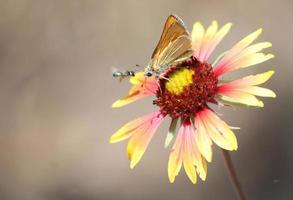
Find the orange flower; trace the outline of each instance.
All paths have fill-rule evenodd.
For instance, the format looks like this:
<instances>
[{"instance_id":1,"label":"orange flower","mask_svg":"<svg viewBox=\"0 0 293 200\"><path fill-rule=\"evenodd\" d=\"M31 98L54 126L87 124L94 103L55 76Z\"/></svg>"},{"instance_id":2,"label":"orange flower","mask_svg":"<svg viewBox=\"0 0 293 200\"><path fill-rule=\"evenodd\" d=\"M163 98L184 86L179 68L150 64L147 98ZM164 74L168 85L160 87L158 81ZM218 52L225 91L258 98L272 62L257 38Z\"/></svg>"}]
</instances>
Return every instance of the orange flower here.
<instances>
[{"instance_id":1,"label":"orange flower","mask_svg":"<svg viewBox=\"0 0 293 200\"><path fill-rule=\"evenodd\" d=\"M192 43L194 51L194 55L188 60L175 66L170 67L163 75L166 78L158 78L152 77L145 80L143 73L139 73L129 80L134 85L127 96L113 103L112 107L120 107L150 95L155 95L156 99L152 102L159 107L159 110L130 122L125 125L116 132L110 139L111 144L117 142L130 138L127 149L132 168L139 162L156 130L165 117L168 116L172 119L165 143L166 148L170 143L176 137L170 154L168 166L169 181L173 183L182 166L192 183L196 183L198 174L202 181L206 179L207 170L206 161L211 162L212 158L212 144L214 143L224 149L232 151L237 149L237 139L231 127L217 116L210 106L212 104L217 104L221 105L225 104L240 104L257 107L263 107L263 102L255 96L268 97L276 97L275 93L271 90L257 86L265 82L273 75L274 71L270 71L255 75L248 76L241 79L228 82L221 81L221 77L225 74L234 70L251 66L273 58L273 54L266 54L259 52L265 48L271 47L271 43L267 42L263 42L251 45L252 42L261 34L262 30L259 29L241 40L230 49L220 56L214 64L209 64L208 59L216 47L219 43L229 31L232 23L228 23L218 30L218 25L216 21L213 21L206 31L199 21L194 24L192 32ZM176 135L176 126L179 120L179 129Z\"/></svg>"}]
</instances>

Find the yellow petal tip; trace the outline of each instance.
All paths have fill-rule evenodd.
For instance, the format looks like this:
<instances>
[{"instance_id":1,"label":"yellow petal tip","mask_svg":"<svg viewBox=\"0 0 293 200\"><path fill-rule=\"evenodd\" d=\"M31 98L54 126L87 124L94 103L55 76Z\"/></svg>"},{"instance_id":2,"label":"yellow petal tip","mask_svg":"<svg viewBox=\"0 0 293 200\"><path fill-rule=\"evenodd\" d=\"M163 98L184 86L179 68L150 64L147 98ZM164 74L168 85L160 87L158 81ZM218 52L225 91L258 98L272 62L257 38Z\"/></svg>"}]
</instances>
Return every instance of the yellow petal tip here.
<instances>
[{"instance_id":1,"label":"yellow petal tip","mask_svg":"<svg viewBox=\"0 0 293 200\"><path fill-rule=\"evenodd\" d=\"M121 100L118 100L114 102L111 107L113 108L117 108L123 106L121 102Z\"/></svg>"},{"instance_id":2,"label":"yellow petal tip","mask_svg":"<svg viewBox=\"0 0 293 200\"><path fill-rule=\"evenodd\" d=\"M272 47L272 43L268 42L267 41L268 47Z\"/></svg>"},{"instance_id":3,"label":"yellow petal tip","mask_svg":"<svg viewBox=\"0 0 293 200\"><path fill-rule=\"evenodd\" d=\"M136 161L135 163L133 159L131 159L130 165L130 169L134 169L134 168L137 164L139 162Z\"/></svg>"},{"instance_id":4,"label":"yellow petal tip","mask_svg":"<svg viewBox=\"0 0 293 200\"><path fill-rule=\"evenodd\" d=\"M273 54L267 54L268 59L271 59L275 57Z\"/></svg>"},{"instance_id":5,"label":"yellow petal tip","mask_svg":"<svg viewBox=\"0 0 293 200\"><path fill-rule=\"evenodd\" d=\"M169 176L169 181L172 185L173 184L175 180L175 176L174 178L170 178Z\"/></svg>"},{"instance_id":6,"label":"yellow petal tip","mask_svg":"<svg viewBox=\"0 0 293 200\"><path fill-rule=\"evenodd\" d=\"M202 181L206 181L206 176L202 176L200 177Z\"/></svg>"},{"instance_id":7,"label":"yellow petal tip","mask_svg":"<svg viewBox=\"0 0 293 200\"><path fill-rule=\"evenodd\" d=\"M277 97L276 93L272 91L272 95L269 97L276 98Z\"/></svg>"},{"instance_id":8,"label":"yellow petal tip","mask_svg":"<svg viewBox=\"0 0 293 200\"><path fill-rule=\"evenodd\" d=\"M206 157L206 159L208 162L212 162L212 156L208 157Z\"/></svg>"},{"instance_id":9,"label":"yellow petal tip","mask_svg":"<svg viewBox=\"0 0 293 200\"><path fill-rule=\"evenodd\" d=\"M112 135L109 140L109 143L113 144L114 143L119 142L116 140L118 139L114 137L116 136Z\"/></svg>"},{"instance_id":10,"label":"yellow petal tip","mask_svg":"<svg viewBox=\"0 0 293 200\"><path fill-rule=\"evenodd\" d=\"M263 30L264 29L260 28L259 29L258 28L256 32L258 33L256 34L261 34Z\"/></svg>"},{"instance_id":11,"label":"yellow petal tip","mask_svg":"<svg viewBox=\"0 0 293 200\"><path fill-rule=\"evenodd\" d=\"M196 21L193 26L193 28L198 27L204 28L202 27L204 26L200 23L202 22Z\"/></svg>"},{"instance_id":12,"label":"yellow petal tip","mask_svg":"<svg viewBox=\"0 0 293 200\"><path fill-rule=\"evenodd\" d=\"M233 24L230 22L229 22L224 25L227 26L230 28Z\"/></svg>"},{"instance_id":13,"label":"yellow petal tip","mask_svg":"<svg viewBox=\"0 0 293 200\"><path fill-rule=\"evenodd\" d=\"M275 71L271 70L266 73L270 76L268 77L270 77L275 74Z\"/></svg>"}]
</instances>

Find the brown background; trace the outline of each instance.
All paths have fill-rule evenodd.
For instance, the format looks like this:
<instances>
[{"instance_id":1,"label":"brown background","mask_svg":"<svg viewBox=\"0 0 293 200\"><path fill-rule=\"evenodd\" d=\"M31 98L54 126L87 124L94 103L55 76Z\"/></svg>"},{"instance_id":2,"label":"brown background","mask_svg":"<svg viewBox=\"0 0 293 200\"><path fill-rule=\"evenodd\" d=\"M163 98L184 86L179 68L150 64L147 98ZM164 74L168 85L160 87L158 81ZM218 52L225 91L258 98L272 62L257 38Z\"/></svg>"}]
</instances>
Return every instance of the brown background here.
<instances>
[{"instance_id":1,"label":"brown background","mask_svg":"<svg viewBox=\"0 0 293 200\"><path fill-rule=\"evenodd\" d=\"M167 163L169 151L163 148L164 139L168 124L167 120L159 129L142 160L134 170L130 170L126 154L126 143L110 145L107 140L115 130L128 121L156 109L151 104L151 99L147 99L120 109L111 109L111 103L127 92L130 85L126 82L120 83L111 77L111 68L132 69L135 64L146 64L159 37L165 20L169 14L174 13L182 18L190 30L195 20L201 20L206 26L215 18L222 24L231 21L234 25L231 31L213 55L230 48L237 41L259 27L264 27L264 33L258 41L272 41L273 47L269 51L275 54L276 58L257 67L244 70L234 76L260 72L271 69L276 70L276 74L267 85L278 93L278 99L265 99L265 109L225 109L223 118L232 125L242 127L237 133L239 144L239 150L232 154L239 176L249 200L292 200L292 181L293 153L292 118L293 32L293 4L292 0L273 1L207 0L203 1L181 0L148 1L130 0L110 1L70 0L43 1L15 0L0 0L0 165L0 200L49 200L138 199L228 200L235 199L218 147L214 146L213 162L208 165L208 179L204 182L200 181L193 186L182 172L173 184L169 184L167 176Z\"/></svg>"}]
</instances>

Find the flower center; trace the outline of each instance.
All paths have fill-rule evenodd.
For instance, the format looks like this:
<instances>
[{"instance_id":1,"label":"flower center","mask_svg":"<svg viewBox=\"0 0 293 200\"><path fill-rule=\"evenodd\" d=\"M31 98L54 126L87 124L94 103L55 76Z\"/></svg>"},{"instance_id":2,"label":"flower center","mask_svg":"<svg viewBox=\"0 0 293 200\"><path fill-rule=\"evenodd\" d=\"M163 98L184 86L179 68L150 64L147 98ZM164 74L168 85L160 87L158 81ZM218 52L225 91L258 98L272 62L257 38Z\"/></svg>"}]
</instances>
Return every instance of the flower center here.
<instances>
[{"instance_id":1,"label":"flower center","mask_svg":"<svg viewBox=\"0 0 293 200\"><path fill-rule=\"evenodd\" d=\"M214 97L216 93L216 90L218 81L213 72L211 65L207 63L202 63L198 61L194 57L190 60L175 66L171 67L168 71L163 74L164 78L159 79L160 88L156 93L157 99L153 101L155 105L159 106L162 114L168 115L172 118L176 118L180 117L184 119L187 119L193 115L202 108L206 107L208 102L215 103Z\"/></svg>"},{"instance_id":2,"label":"flower center","mask_svg":"<svg viewBox=\"0 0 293 200\"><path fill-rule=\"evenodd\" d=\"M176 95L180 95L184 90L186 87L192 84L192 77L194 73L194 71L190 69L184 68L180 69L179 69L173 73L169 76L169 80L165 82L165 87L168 91L168 92L172 93Z\"/></svg>"}]
</instances>

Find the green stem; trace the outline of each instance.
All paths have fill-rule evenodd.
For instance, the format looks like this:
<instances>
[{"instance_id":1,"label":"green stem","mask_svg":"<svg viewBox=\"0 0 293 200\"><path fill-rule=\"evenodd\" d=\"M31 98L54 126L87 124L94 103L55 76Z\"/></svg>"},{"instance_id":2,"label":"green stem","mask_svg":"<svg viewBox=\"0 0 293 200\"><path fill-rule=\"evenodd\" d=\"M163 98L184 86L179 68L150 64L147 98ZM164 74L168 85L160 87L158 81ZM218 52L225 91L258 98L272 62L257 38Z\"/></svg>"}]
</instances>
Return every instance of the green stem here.
<instances>
[{"instance_id":1,"label":"green stem","mask_svg":"<svg viewBox=\"0 0 293 200\"><path fill-rule=\"evenodd\" d=\"M222 152L226 166L227 169L229 173L231 181L234 187L236 193L237 193L239 200L244 200L246 199L243 191L239 180L233 164L232 161L229 151L222 149Z\"/></svg>"}]
</instances>

